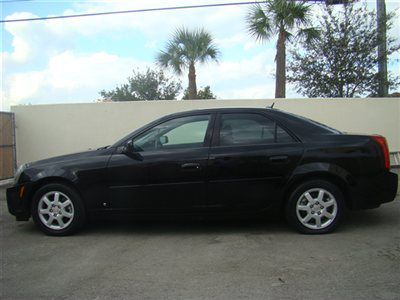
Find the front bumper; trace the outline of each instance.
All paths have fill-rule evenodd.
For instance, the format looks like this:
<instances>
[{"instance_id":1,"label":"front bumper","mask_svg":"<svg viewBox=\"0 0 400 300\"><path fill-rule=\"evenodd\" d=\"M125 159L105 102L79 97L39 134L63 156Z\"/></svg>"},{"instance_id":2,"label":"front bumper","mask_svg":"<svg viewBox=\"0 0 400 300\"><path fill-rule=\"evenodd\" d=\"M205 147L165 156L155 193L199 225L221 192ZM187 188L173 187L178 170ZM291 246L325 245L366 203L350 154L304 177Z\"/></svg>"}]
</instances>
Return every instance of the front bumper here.
<instances>
[{"instance_id":1,"label":"front bumper","mask_svg":"<svg viewBox=\"0 0 400 300\"><path fill-rule=\"evenodd\" d=\"M31 186L28 183L23 185L16 185L7 189L6 193L7 203L8 209L11 214L15 216L17 221L25 221L29 220L30 216L30 205L28 200L28 196L30 191ZM24 187L23 193L21 193L21 188Z\"/></svg>"},{"instance_id":2,"label":"front bumper","mask_svg":"<svg viewBox=\"0 0 400 300\"><path fill-rule=\"evenodd\" d=\"M398 187L398 175L391 172L387 171L376 176L365 178L360 179L355 186L351 187L350 191L351 195L351 209L366 209L379 207L382 203L390 202L394 200L396 196Z\"/></svg>"}]
</instances>

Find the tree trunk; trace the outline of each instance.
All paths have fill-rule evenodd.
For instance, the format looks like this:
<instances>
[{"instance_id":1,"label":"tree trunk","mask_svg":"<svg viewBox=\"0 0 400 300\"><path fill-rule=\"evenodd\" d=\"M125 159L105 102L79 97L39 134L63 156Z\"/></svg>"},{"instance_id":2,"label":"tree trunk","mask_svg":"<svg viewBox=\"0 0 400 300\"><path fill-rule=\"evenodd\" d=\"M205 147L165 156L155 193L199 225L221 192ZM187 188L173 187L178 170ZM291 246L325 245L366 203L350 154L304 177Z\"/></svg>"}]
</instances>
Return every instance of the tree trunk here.
<instances>
[{"instance_id":1,"label":"tree trunk","mask_svg":"<svg viewBox=\"0 0 400 300\"><path fill-rule=\"evenodd\" d=\"M190 63L189 68L188 80L189 82L189 100L192 99L197 99L197 95L196 76L196 72L195 68L194 63Z\"/></svg>"},{"instance_id":2,"label":"tree trunk","mask_svg":"<svg viewBox=\"0 0 400 300\"><path fill-rule=\"evenodd\" d=\"M286 75L286 50L285 39L286 41L285 31L281 28L279 32L278 40L277 45L277 52L275 60L276 60L276 79L275 94L275 98L285 98Z\"/></svg>"}]
</instances>

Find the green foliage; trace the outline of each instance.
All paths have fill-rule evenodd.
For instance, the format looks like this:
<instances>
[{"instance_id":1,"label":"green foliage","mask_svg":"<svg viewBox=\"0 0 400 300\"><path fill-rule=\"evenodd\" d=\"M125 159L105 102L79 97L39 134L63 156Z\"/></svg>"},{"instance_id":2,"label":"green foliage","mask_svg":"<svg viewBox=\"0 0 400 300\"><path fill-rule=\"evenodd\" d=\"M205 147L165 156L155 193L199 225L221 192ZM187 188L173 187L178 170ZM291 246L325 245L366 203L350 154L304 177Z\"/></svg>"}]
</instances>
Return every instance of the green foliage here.
<instances>
[{"instance_id":1,"label":"green foliage","mask_svg":"<svg viewBox=\"0 0 400 300\"><path fill-rule=\"evenodd\" d=\"M199 89L197 93L197 99L217 99L217 96L211 91L210 86L206 86L202 89ZM183 100L188 100L189 98L189 92L188 88L184 90Z\"/></svg>"},{"instance_id":2,"label":"green foliage","mask_svg":"<svg viewBox=\"0 0 400 300\"><path fill-rule=\"evenodd\" d=\"M157 59L158 65L164 68L171 68L176 74L181 75L184 69L188 69L188 78L189 98L194 99L198 98L197 92L196 75L196 63L204 63L210 60L218 61L219 51L214 44L211 34L207 32L203 29L199 29L194 31L190 31L184 28L181 28L176 30L172 38L168 41L166 49L158 54Z\"/></svg>"},{"instance_id":3,"label":"green foliage","mask_svg":"<svg viewBox=\"0 0 400 300\"><path fill-rule=\"evenodd\" d=\"M376 14L367 10L365 6L356 9L352 4L342 7L339 11L326 7L324 13L320 18L319 23L323 39L318 40L311 44L307 44L302 47L297 46L291 52L292 59L289 64L289 82L294 83L298 92L308 97L358 97L368 95L372 96L377 95L378 87L378 64L377 49L379 42L376 25ZM394 38L388 38L387 56L399 50L399 45ZM398 85L399 78L389 74L388 84L393 88ZM387 19L388 30L393 26L394 14L388 14Z\"/></svg>"},{"instance_id":4,"label":"green foliage","mask_svg":"<svg viewBox=\"0 0 400 300\"><path fill-rule=\"evenodd\" d=\"M127 77L128 83L117 86L114 90L108 91L103 90L99 93L104 100L109 99L113 101L126 101L149 100L174 100L182 89L180 81L176 81L171 77L166 76L162 70L153 70L148 67L145 72L141 73L138 71L133 70L133 77Z\"/></svg>"},{"instance_id":5,"label":"green foliage","mask_svg":"<svg viewBox=\"0 0 400 300\"><path fill-rule=\"evenodd\" d=\"M285 32L286 39L290 41L294 38L301 39L310 42L318 37L319 35L317 28L311 26L311 7L302 2L287 0L268 0L263 3L254 5L249 12L246 19L248 26L249 33L257 40L264 41L271 39L274 36L278 35L281 29Z\"/></svg>"},{"instance_id":6,"label":"green foliage","mask_svg":"<svg viewBox=\"0 0 400 300\"><path fill-rule=\"evenodd\" d=\"M220 52L214 44L211 34L202 29L191 31L185 28L179 28L168 42L165 51L161 51L157 56L157 61L160 66L165 68L170 67L176 74L181 75L183 70L189 68L190 64L203 63L209 60L217 60Z\"/></svg>"},{"instance_id":7,"label":"green foliage","mask_svg":"<svg viewBox=\"0 0 400 300\"><path fill-rule=\"evenodd\" d=\"M247 16L247 23L249 32L256 40L265 41L270 39L274 36L278 36L277 44L276 63L276 71L275 98L285 98L286 92L286 41L290 42L296 40L300 40L306 43L310 43L319 38L319 32L315 27L311 26L311 8L303 2L299 2L290 0L266 0L265 2L256 4L252 7Z\"/></svg>"}]
</instances>

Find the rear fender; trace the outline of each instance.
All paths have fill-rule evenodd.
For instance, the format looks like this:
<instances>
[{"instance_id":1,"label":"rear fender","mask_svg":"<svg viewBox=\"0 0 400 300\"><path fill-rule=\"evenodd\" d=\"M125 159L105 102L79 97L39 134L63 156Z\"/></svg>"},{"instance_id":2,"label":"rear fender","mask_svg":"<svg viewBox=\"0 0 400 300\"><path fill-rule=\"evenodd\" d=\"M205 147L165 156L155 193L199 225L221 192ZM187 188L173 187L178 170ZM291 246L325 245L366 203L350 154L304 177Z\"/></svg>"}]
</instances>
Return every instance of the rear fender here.
<instances>
[{"instance_id":1,"label":"rear fender","mask_svg":"<svg viewBox=\"0 0 400 300\"><path fill-rule=\"evenodd\" d=\"M319 163L311 163L298 166L293 172L290 178L288 179L283 197L285 201L295 187L302 182L313 179L323 179L331 182L337 185L342 191L345 197L347 205L350 203L349 194L349 187L355 183L353 176L347 171L341 167L337 165L328 163Z\"/></svg>"}]
</instances>

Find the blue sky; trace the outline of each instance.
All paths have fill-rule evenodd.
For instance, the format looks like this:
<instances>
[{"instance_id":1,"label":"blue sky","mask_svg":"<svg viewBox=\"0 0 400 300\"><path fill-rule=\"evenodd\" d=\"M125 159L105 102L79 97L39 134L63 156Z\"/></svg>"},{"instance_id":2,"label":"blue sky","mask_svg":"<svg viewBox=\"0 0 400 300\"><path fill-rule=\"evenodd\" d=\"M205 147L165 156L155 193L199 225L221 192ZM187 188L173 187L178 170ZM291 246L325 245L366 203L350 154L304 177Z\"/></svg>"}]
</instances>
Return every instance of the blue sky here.
<instances>
[{"instance_id":1,"label":"blue sky","mask_svg":"<svg viewBox=\"0 0 400 300\"><path fill-rule=\"evenodd\" d=\"M98 92L103 89L111 89L124 82L134 68L139 70L155 66L154 59L157 52L164 47L166 41L175 28L184 25L189 28L203 27L212 33L222 54L219 63L213 63L197 68L198 86L210 85L213 92L223 99L270 98L274 97L275 39L263 44L255 42L246 32L245 16L248 11L248 6L209 8L191 10L119 15L33 22L10 23L2 25L1 32L2 69L1 104L0 109L8 110L11 105L86 102L92 102L99 98ZM228 0L164 0L88 1L32 1L2 2L1 7L1 19L5 19L96 12L183 5L232 2ZM386 0L388 11L399 10L400 4L397 0ZM298 97L292 86L288 86L287 97ZM398 73L399 63L389 65L392 71ZM314 5L314 13L318 14L320 10L319 5ZM367 7L374 8L376 3L370 0ZM183 86L187 85L186 76L181 76ZM393 31L399 33L399 21Z\"/></svg>"}]
</instances>

